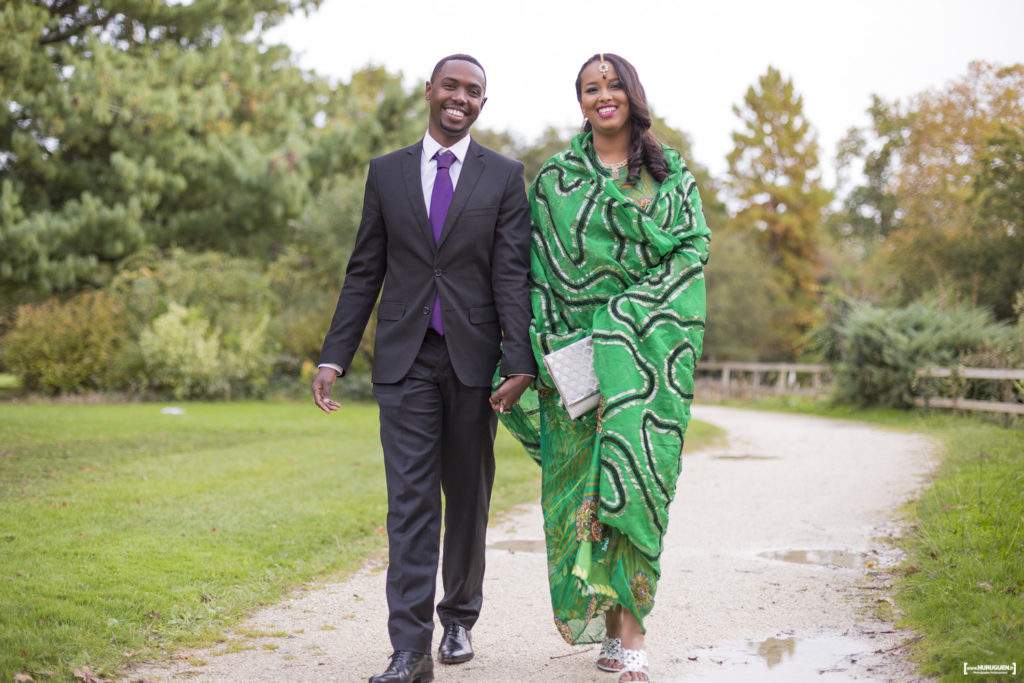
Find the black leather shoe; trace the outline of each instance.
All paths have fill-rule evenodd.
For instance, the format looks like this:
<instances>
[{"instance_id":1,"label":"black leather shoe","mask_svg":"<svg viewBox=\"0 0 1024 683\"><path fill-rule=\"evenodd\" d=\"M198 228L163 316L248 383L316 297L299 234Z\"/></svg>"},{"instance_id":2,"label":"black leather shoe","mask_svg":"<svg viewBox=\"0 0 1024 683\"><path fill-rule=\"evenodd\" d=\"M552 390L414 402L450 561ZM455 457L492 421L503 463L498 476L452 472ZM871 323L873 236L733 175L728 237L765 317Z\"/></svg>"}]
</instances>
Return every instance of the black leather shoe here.
<instances>
[{"instance_id":1,"label":"black leather shoe","mask_svg":"<svg viewBox=\"0 0 1024 683\"><path fill-rule=\"evenodd\" d=\"M438 651L439 661L443 664L456 664L466 662L472 659L474 655L470 639L470 634L461 624L453 623L445 627Z\"/></svg>"},{"instance_id":2,"label":"black leather shoe","mask_svg":"<svg viewBox=\"0 0 1024 683\"><path fill-rule=\"evenodd\" d=\"M428 683L434 679L433 672L433 661L429 653L420 653L409 651L399 650L392 653L390 664L384 672L368 679L370 683Z\"/></svg>"}]
</instances>

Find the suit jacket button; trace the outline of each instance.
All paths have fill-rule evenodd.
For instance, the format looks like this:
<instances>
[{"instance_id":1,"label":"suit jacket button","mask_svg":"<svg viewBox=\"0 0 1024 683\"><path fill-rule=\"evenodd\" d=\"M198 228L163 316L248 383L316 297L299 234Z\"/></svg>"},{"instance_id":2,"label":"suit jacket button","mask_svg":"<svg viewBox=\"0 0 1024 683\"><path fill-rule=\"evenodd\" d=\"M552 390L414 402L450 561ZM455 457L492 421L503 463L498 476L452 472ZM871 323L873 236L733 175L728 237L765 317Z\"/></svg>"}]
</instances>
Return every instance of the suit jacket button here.
<instances>
[{"instance_id":1,"label":"suit jacket button","mask_svg":"<svg viewBox=\"0 0 1024 683\"><path fill-rule=\"evenodd\" d=\"M423 310L423 314L425 315L429 315L431 311L430 307L424 307Z\"/></svg>"},{"instance_id":2,"label":"suit jacket button","mask_svg":"<svg viewBox=\"0 0 1024 683\"><path fill-rule=\"evenodd\" d=\"M442 273L443 272L439 269L435 269L433 274L435 278L436 277L441 277Z\"/></svg>"}]
</instances>

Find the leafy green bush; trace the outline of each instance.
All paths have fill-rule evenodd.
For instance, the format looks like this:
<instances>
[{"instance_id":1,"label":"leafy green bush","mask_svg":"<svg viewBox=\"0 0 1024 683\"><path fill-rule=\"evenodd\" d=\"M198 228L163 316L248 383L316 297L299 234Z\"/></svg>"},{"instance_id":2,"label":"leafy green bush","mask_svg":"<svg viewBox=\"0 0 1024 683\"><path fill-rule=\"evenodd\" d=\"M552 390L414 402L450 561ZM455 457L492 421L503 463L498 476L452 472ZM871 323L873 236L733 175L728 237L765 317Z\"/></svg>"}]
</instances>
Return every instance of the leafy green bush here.
<instances>
[{"instance_id":1,"label":"leafy green bush","mask_svg":"<svg viewBox=\"0 0 1024 683\"><path fill-rule=\"evenodd\" d=\"M140 252L126 262L126 267L110 286L124 302L138 333L156 317L168 311L172 303L200 309L213 326L230 335L239 330L249 329L255 322L278 307L278 298L271 288L263 267L258 261L217 252L191 253L175 249L165 255L155 251Z\"/></svg>"},{"instance_id":2,"label":"leafy green bush","mask_svg":"<svg viewBox=\"0 0 1024 683\"><path fill-rule=\"evenodd\" d=\"M1014 308L1018 318L1014 327L984 349L966 355L962 360L963 366L993 368L1024 368L1024 291L1017 293ZM1004 380L970 380L961 395L966 398L1003 401L1020 401L1024 393L1024 381L1008 382Z\"/></svg>"},{"instance_id":3,"label":"leafy green bush","mask_svg":"<svg viewBox=\"0 0 1024 683\"><path fill-rule=\"evenodd\" d=\"M213 327L200 309L172 303L167 312L157 317L140 335L139 344L144 361L147 384L156 390L169 392L177 399L200 398L229 398L234 395L258 393L265 388L269 369L269 360L264 353L267 319L249 330L237 331L232 341L227 341L221 331Z\"/></svg>"},{"instance_id":4,"label":"leafy green bush","mask_svg":"<svg viewBox=\"0 0 1024 683\"><path fill-rule=\"evenodd\" d=\"M916 371L926 365L951 366L970 356L1006 343L1013 331L1007 326L995 323L989 311L960 305L944 307L937 301L918 301L898 309L883 309L864 302L844 300L835 304L826 327L818 331L817 338L825 357L837 361L836 375L837 381L836 400L864 405L910 407L923 388L916 378Z\"/></svg>"},{"instance_id":5,"label":"leafy green bush","mask_svg":"<svg viewBox=\"0 0 1024 683\"><path fill-rule=\"evenodd\" d=\"M126 262L126 269L112 282L111 289L124 303L131 324L143 385L155 390L168 392L179 398L208 397L234 397L263 395L273 363L274 345L267 333L269 322L280 305L261 264L255 260L214 252L195 254L173 249L168 255L153 251L142 252ZM189 334L199 335L193 340L186 339Z\"/></svg>"},{"instance_id":6,"label":"leafy green bush","mask_svg":"<svg viewBox=\"0 0 1024 683\"><path fill-rule=\"evenodd\" d=\"M159 316L142 332L139 342L145 364L148 382L157 389L169 389L176 398L188 398L215 395L226 391L227 387L218 382L218 369L221 362L221 345L219 335L211 329L209 322L199 310L187 308L173 303L167 312Z\"/></svg>"},{"instance_id":7,"label":"leafy green bush","mask_svg":"<svg viewBox=\"0 0 1024 683\"><path fill-rule=\"evenodd\" d=\"M10 372L20 377L24 388L49 394L74 393L113 388L124 382L123 365L119 361L128 337L128 329L124 309L120 302L103 291L81 293L66 302L54 299L35 305L23 305L16 310L13 326L3 338L2 349L3 363Z\"/></svg>"}]
</instances>

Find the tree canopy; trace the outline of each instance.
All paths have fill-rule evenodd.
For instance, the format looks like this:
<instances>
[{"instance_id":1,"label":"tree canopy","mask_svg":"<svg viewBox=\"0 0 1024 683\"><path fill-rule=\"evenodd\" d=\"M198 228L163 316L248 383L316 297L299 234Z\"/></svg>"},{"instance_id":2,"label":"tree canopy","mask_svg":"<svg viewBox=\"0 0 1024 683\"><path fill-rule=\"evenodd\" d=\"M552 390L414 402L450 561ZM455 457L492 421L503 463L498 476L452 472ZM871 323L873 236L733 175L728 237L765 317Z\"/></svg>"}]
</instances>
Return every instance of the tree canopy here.
<instances>
[{"instance_id":1,"label":"tree canopy","mask_svg":"<svg viewBox=\"0 0 1024 683\"><path fill-rule=\"evenodd\" d=\"M852 152L858 151L852 141L860 141L864 155L864 183L852 190L846 202L848 219L841 229L848 235L873 242L889 273L889 289L904 303L934 291L950 302L962 300L992 310L1000 320L1014 319L1014 295L1024 287L1024 154L1024 64L1005 67L975 61L964 75L939 88L924 91L905 102L884 102L877 97L870 110L872 125L847 137Z\"/></svg>"},{"instance_id":2,"label":"tree canopy","mask_svg":"<svg viewBox=\"0 0 1024 683\"><path fill-rule=\"evenodd\" d=\"M6 284L52 291L106 283L119 260L146 246L211 249L269 260L289 238L290 224L302 215L325 179L338 172L359 172L381 143L407 130L418 100L382 69L366 69L347 85L334 88L322 77L298 69L288 47L263 44L260 32L296 9L314 7L319 0L198 0L190 4L125 0L101 3L6 3L0 15L0 31L5 37L0 58L0 90L6 105L0 112L0 276Z\"/></svg>"}]
</instances>

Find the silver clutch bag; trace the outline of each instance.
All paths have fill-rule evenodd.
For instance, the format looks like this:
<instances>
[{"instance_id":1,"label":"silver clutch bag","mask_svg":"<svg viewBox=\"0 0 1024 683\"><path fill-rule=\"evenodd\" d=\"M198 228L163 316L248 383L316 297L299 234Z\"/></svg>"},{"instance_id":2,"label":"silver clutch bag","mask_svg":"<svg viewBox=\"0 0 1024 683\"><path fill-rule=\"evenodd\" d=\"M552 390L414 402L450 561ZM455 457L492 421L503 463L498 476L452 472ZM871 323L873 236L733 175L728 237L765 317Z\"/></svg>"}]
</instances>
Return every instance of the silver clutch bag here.
<instances>
[{"instance_id":1,"label":"silver clutch bag","mask_svg":"<svg viewBox=\"0 0 1024 683\"><path fill-rule=\"evenodd\" d=\"M597 407L601 398L597 377L594 370L593 357L593 341L591 335L558 350L543 356L543 360L559 394L563 404L572 419L576 419Z\"/></svg>"}]
</instances>

